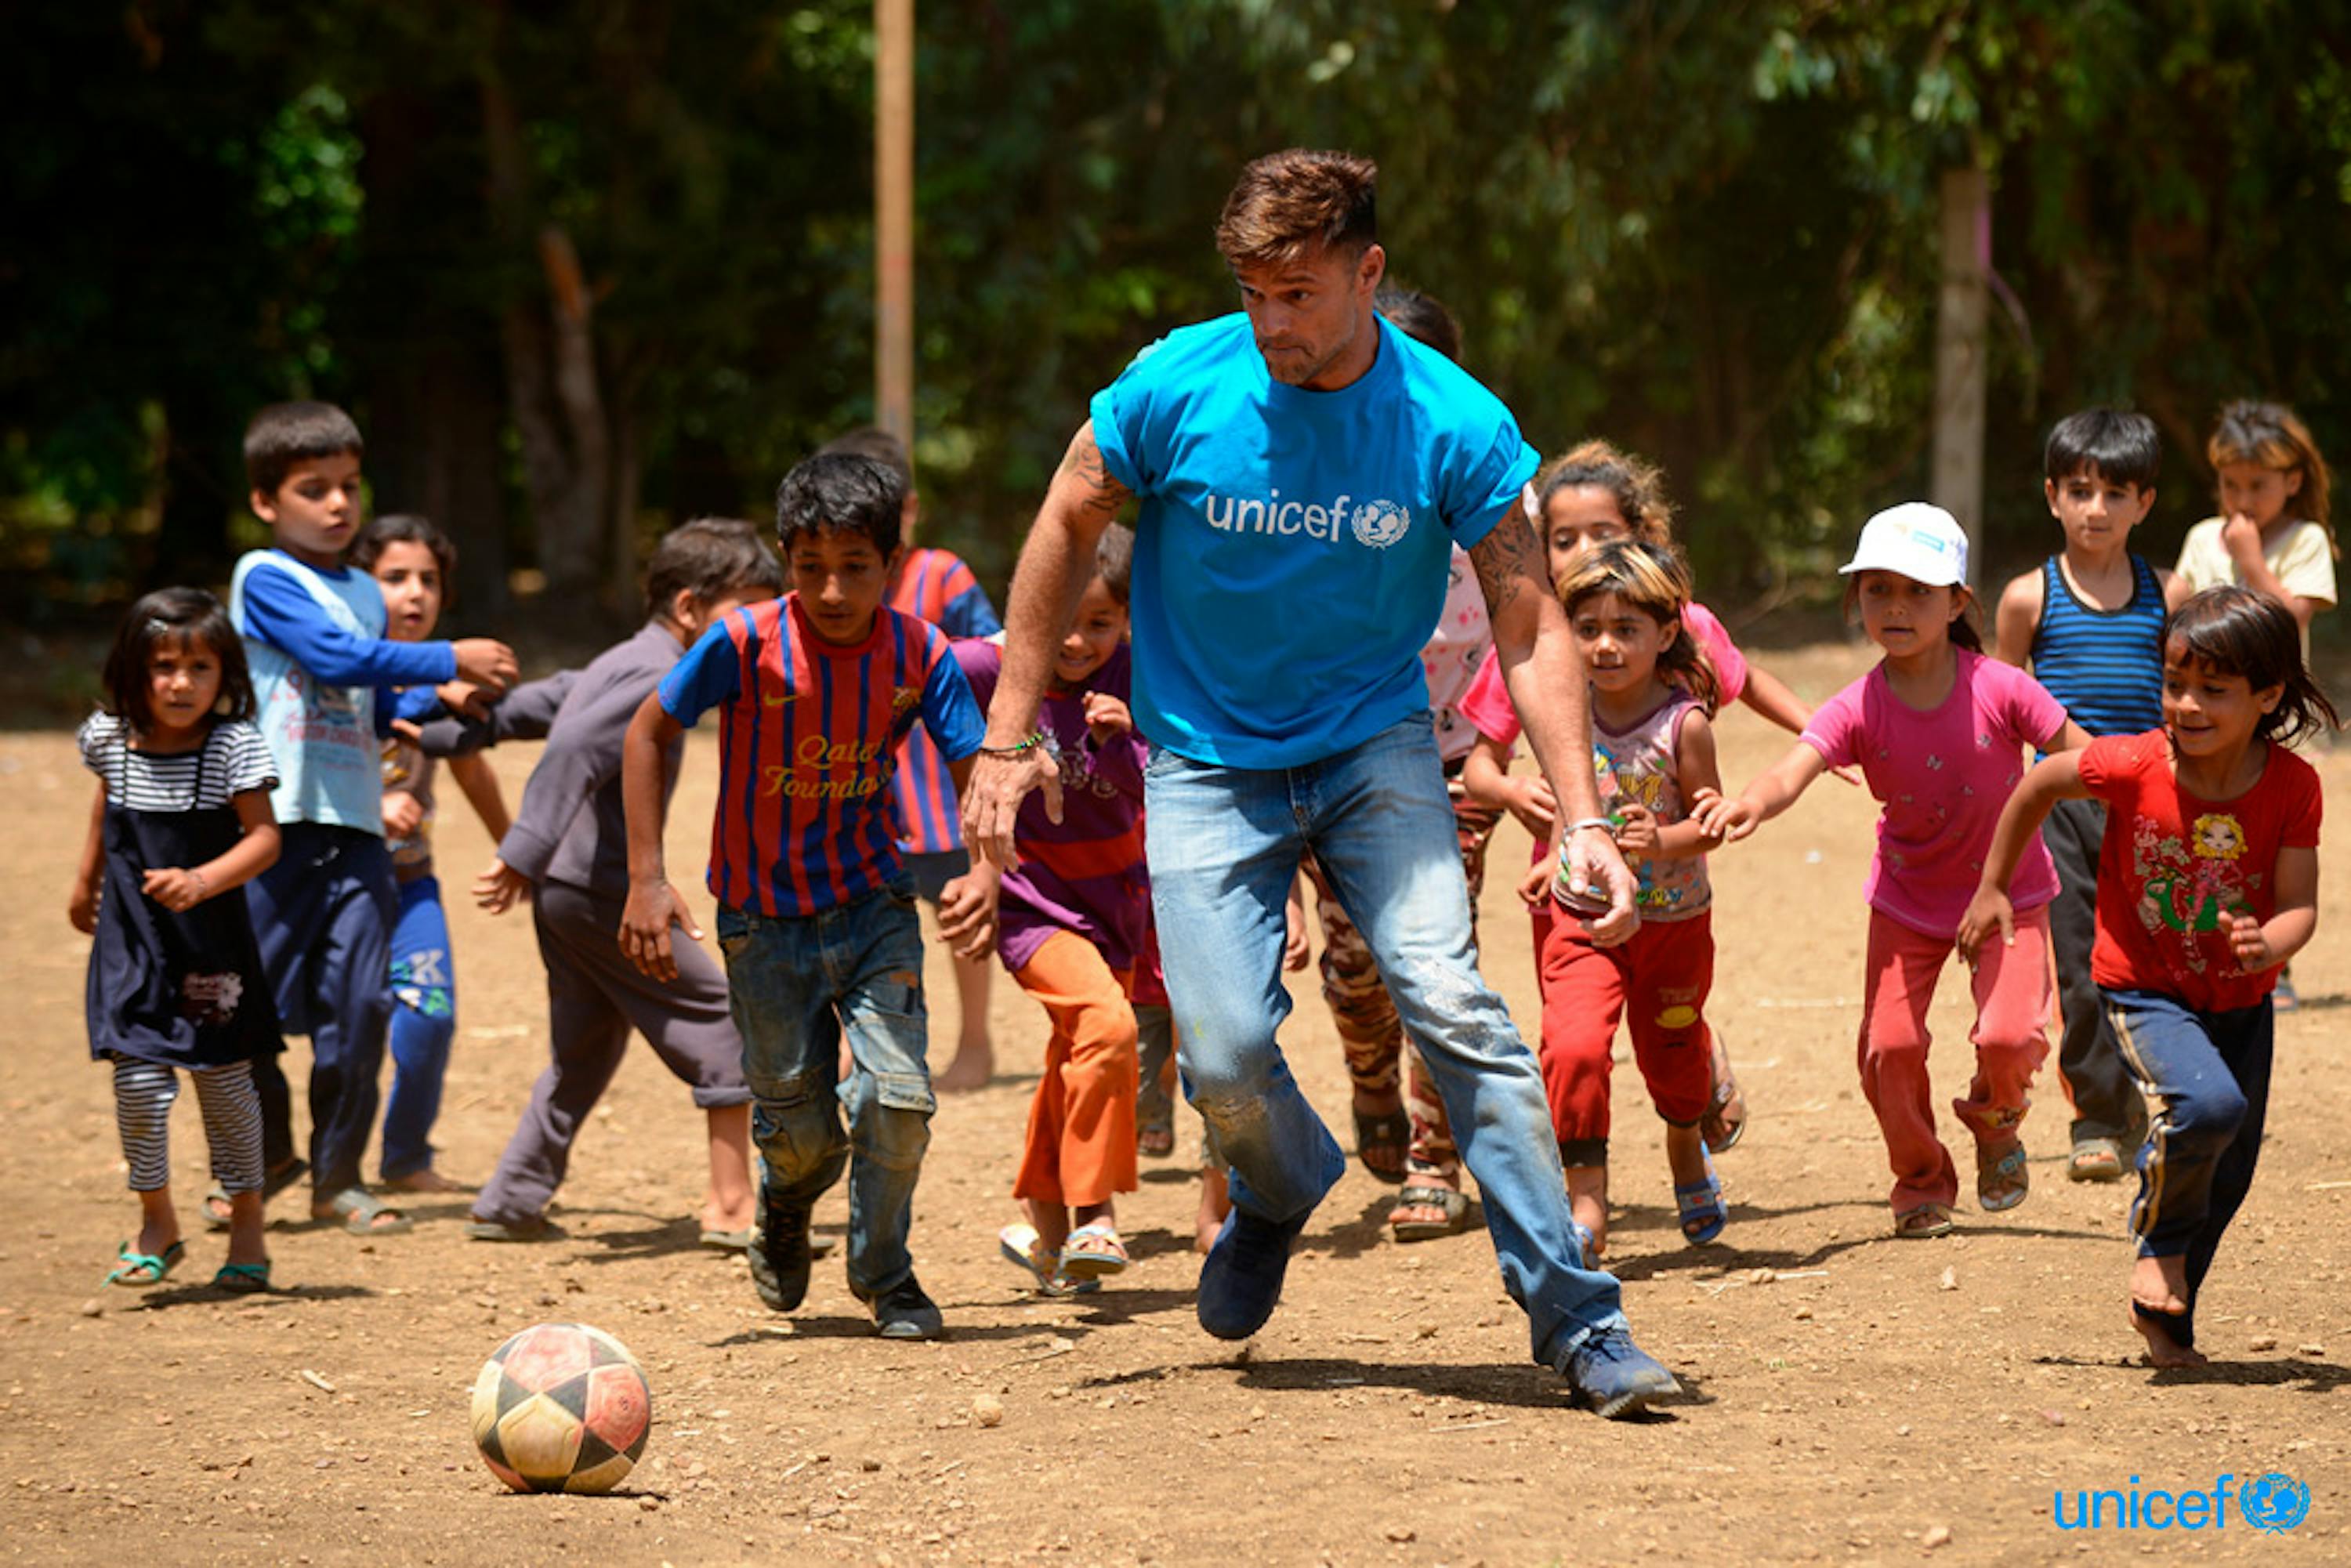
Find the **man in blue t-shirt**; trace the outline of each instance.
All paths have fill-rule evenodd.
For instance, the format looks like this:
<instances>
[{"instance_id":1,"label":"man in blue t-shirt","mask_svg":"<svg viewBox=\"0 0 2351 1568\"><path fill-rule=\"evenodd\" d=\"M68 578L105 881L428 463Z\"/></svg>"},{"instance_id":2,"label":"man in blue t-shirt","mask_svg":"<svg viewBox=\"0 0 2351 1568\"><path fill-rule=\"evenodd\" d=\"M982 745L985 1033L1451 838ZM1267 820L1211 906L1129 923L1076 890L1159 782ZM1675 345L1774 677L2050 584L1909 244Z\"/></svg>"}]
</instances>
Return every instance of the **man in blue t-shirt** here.
<instances>
[{"instance_id":1,"label":"man in blue t-shirt","mask_svg":"<svg viewBox=\"0 0 2351 1568\"><path fill-rule=\"evenodd\" d=\"M1011 597L1003 670L964 807L974 853L1008 864L1019 800L1040 786L1058 814L1058 770L1034 728L1053 645L1071 616L1102 529L1131 497L1141 500L1132 591L1134 716L1153 747L1146 775L1147 845L1156 920L1188 1092L1230 1164L1233 1211L1202 1268L1197 1306L1202 1327L1222 1338L1246 1339L1271 1315L1293 1239L1343 1168L1343 1156L1290 1076L1274 1035L1289 1004L1280 978L1286 894L1304 851L1314 852L1365 938L1437 1082L1484 1198L1507 1289L1529 1310L1534 1353L1604 1416L1626 1414L1678 1385L1629 1338L1613 1277L1582 1266L1537 1063L1475 967L1468 904L1418 655L1439 615L1456 542L1475 563L1509 688L1572 825L1565 852L1571 884L1605 890L1609 908L1591 927L1604 943L1631 935L1635 883L1597 811L1583 672L1520 497L1537 462L1504 406L1465 371L1384 324L1372 305L1385 263L1376 238L1374 164L1344 154L1290 150L1250 163L1226 203L1217 238L1241 290L1243 312L1171 332L1094 399L1024 547Z\"/></svg>"}]
</instances>

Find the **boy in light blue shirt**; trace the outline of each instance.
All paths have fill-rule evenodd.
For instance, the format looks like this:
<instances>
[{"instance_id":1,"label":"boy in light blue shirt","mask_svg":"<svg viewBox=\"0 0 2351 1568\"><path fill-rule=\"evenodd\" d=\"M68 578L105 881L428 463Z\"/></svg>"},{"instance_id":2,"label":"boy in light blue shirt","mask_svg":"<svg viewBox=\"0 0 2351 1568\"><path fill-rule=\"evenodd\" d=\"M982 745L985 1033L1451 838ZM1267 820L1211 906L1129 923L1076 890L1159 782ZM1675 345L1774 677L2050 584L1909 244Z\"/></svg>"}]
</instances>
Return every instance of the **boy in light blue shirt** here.
<instances>
[{"instance_id":1,"label":"boy in light blue shirt","mask_svg":"<svg viewBox=\"0 0 2351 1568\"><path fill-rule=\"evenodd\" d=\"M297 402L265 407L247 427L245 448L254 512L273 528L274 548L250 552L235 567L229 608L253 672L260 727L277 760L281 782L272 797L285 847L271 872L247 885L253 923L285 1032L308 1034L314 1057L308 1082L313 1215L367 1237L407 1230L411 1220L365 1190L360 1164L374 1120L390 1008L389 954L398 898L381 818L381 743L395 716L416 717L444 699L463 704L475 687L501 692L517 673L512 650L491 639L400 643L385 640L384 601L371 576L340 564L360 525L361 436L347 414L328 403ZM266 1191L283 1190L303 1169L293 1151L289 1091L273 1059L254 1074L263 1103Z\"/></svg>"}]
</instances>

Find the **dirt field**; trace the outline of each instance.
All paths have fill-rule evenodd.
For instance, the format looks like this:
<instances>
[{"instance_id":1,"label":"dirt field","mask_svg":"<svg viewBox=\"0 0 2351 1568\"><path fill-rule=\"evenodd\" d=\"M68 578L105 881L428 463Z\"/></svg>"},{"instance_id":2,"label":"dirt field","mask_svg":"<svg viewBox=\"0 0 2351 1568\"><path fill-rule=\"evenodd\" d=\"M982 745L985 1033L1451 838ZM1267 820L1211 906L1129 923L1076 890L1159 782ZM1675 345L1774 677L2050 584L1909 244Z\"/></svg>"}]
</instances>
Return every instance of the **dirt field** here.
<instances>
[{"instance_id":1,"label":"dirt field","mask_svg":"<svg viewBox=\"0 0 2351 1568\"><path fill-rule=\"evenodd\" d=\"M559 1210L569 1239L519 1249L467 1242L459 1201L424 1205L415 1234L370 1243L277 1213L276 1293L228 1301L204 1291L223 1241L194 1230L204 1156L191 1095L173 1129L190 1260L160 1291L99 1290L116 1242L134 1231L104 1071L88 1060L80 1014L85 947L63 916L89 794L66 733L0 735L0 915L20 1025L0 1097L0 1511L7 1555L26 1562L470 1563L530 1557L608 1562L1456 1563L2104 1561L2125 1552L2269 1563L2351 1561L2351 1212L2350 1095L2340 1037L2351 951L2346 875L2329 881L2318 941L2296 967L2308 1006L2282 1020L2268 1150L2200 1313L2209 1373L2151 1375L2125 1321L2124 1189L2064 1182L2065 1109L2053 1075L2027 1127L2035 1193L1999 1219L1965 1209L1957 1238L1914 1245L1889 1237L1883 1150L1853 1071L1869 802L1833 781L1715 867L1720 959L1716 1002L1754 1109L1750 1134L1722 1164L1734 1210L1724 1248L1683 1248L1638 1074L1619 1064L1614 1259L1637 1335L1682 1375L1688 1396L1643 1423L1610 1424L1570 1409L1502 1293L1484 1232L1404 1249L1381 1226L1392 1193L1354 1166L1311 1224L1280 1312L1240 1354L1195 1325L1189 1166L1155 1163L1123 1213L1140 1266L1092 1300L1037 1301L994 1253L1042 1029L1009 983L996 987L997 1084L941 1108L918 1201L914 1250L952 1337L912 1347L875 1340L832 1260L789 1320L762 1311L741 1263L695 1247L701 1127L683 1092L640 1048L582 1142ZM504 1336L546 1319L590 1321L622 1337L650 1369L657 1421L644 1463L612 1499L509 1497L473 1455L465 1416L475 1371ZM460 970L460 1032L439 1138L448 1173L486 1176L544 1057L544 992L526 916L482 916L461 895L489 848L455 792L438 839ZM2232 1505L2220 1530L2060 1531L2052 1493L2189 1488L2277 1471L2308 1485L2311 1513L2291 1534L2259 1534ZM1509 891L1525 839L1506 826L1484 904L1488 971L1527 1026L1538 1016L1527 941ZM1297 983L1289 1055L1315 1103L1345 1127L1341 1056L1320 999ZM714 770L697 749L675 815L674 864L700 866ZM1813 701L1863 666L1857 651L1827 647L1771 662ZM1778 754L1782 739L1741 712L1724 721L1725 774L1736 784ZM1950 983L1934 1015L1945 1093L1967 1077L1965 987ZM2351 820L2351 761L2325 764L2335 831ZM952 1044L953 990L934 961L935 1038ZM533 760L527 747L498 759L512 798ZM976 1421L979 1395L1001 1401L1000 1426Z\"/></svg>"}]
</instances>

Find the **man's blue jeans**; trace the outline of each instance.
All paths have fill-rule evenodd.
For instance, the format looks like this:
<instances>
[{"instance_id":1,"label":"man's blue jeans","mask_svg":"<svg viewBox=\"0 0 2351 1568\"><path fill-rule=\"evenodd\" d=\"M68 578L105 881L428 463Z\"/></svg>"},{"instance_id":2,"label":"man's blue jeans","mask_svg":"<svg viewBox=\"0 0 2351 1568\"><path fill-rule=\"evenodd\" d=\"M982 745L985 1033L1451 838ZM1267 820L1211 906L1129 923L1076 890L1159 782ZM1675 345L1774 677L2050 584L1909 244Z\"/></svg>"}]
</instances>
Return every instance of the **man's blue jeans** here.
<instances>
[{"instance_id":1,"label":"man's blue jeans","mask_svg":"<svg viewBox=\"0 0 2351 1568\"><path fill-rule=\"evenodd\" d=\"M1470 913L1454 821L1428 716L1422 713L1332 758L1290 769L1249 770L1204 764L1154 747L1146 770L1146 827L1155 908L1186 1090L1231 1166L1231 1198L1240 1208L1280 1224L1304 1217L1340 1177L1345 1158L1288 1072L1275 1035L1290 1005L1280 977L1286 895L1303 852L1312 851L1366 943L1444 1101L1466 1164L1479 1182L1507 1291L1529 1312L1534 1358L1553 1366L1594 1330L1624 1326L1615 1279L1584 1268L1572 1236L1563 1177L1536 1061L1476 967Z\"/></svg>"},{"instance_id":2,"label":"man's blue jeans","mask_svg":"<svg viewBox=\"0 0 2351 1568\"><path fill-rule=\"evenodd\" d=\"M811 1202L849 1171L848 1276L852 1288L870 1299L885 1293L914 1273L908 1245L912 1201L935 1102L927 1075L922 940L911 885L878 892L806 917L770 917L722 906L715 922L728 973L731 1010L742 1040L745 1075L755 1099L753 1130L767 1168L763 1185L768 1198ZM854 1070L847 1084L839 1082L839 1053L845 1032Z\"/></svg>"}]
</instances>

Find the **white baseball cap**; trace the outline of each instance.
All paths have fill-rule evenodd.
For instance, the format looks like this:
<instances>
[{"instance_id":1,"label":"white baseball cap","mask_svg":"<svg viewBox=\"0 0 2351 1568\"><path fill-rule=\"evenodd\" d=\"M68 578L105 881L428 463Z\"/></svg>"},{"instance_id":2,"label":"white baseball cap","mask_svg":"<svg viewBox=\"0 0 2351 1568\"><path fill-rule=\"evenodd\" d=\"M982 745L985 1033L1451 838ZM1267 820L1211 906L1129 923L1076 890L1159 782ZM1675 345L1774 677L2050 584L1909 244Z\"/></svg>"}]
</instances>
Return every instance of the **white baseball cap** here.
<instances>
[{"instance_id":1,"label":"white baseball cap","mask_svg":"<svg viewBox=\"0 0 2351 1568\"><path fill-rule=\"evenodd\" d=\"M1968 539L1953 515L1941 507L1924 502L1907 502L1881 511L1866 520L1853 559L1839 570L1843 575L1875 570L1888 570L1931 586L1962 586L1968 581Z\"/></svg>"}]
</instances>

